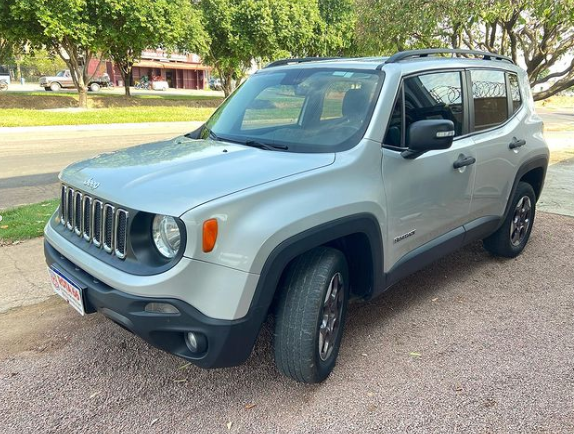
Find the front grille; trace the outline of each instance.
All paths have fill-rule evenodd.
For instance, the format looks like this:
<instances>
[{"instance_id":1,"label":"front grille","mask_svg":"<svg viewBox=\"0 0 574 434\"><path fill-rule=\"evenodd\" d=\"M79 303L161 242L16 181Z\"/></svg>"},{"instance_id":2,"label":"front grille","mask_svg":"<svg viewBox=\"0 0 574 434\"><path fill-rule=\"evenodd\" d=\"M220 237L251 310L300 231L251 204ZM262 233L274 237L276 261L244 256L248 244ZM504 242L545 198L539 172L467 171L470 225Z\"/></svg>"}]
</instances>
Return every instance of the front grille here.
<instances>
[{"instance_id":1,"label":"front grille","mask_svg":"<svg viewBox=\"0 0 574 434\"><path fill-rule=\"evenodd\" d=\"M114 218L114 207L107 203L104 207L103 235L103 247L106 252L111 252L113 248Z\"/></svg>"},{"instance_id":2,"label":"front grille","mask_svg":"<svg viewBox=\"0 0 574 434\"><path fill-rule=\"evenodd\" d=\"M74 229L73 228L73 221L74 207L73 203L74 197L74 191L73 189L68 187L67 190L66 214L66 227L70 230Z\"/></svg>"},{"instance_id":3,"label":"front grille","mask_svg":"<svg viewBox=\"0 0 574 434\"><path fill-rule=\"evenodd\" d=\"M102 243L102 225L103 205L100 200L94 199L93 216L93 227L92 231L93 235L93 243L96 247L100 247Z\"/></svg>"},{"instance_id":4,"label":"front grille","mask_svg":"<svg viewBox=\"0 0 574 434\"><path fill-rule=\"evenodd\" d=\"M83 201L83 215L82 220L83 236L86 241L90 242L92 237L92 205L93 201L91 197L88 196L84 196Z\"/></svg>"},{"instance_id":5,"label":"front grille","mask_svg":"<svg viewBox=\"0 0 574 434\"><path fill-rule=\"evenodd\" d=\"M128 214L125 210L119 209L115 217L116 236L115 249L115 255L122 259L125 257L127 237L127 228Z\"/></svg>"},{"instance_id":6,"label":"front grille","mask_svg":"<svg viewBox=\"0 0 574 434\"><path fill-rule=\"evenodd\" d=\"M62 225L96 247L116 256L120 259L124 259L126 255L127 238L129 215L128 211L120 208L115 208L112 204L106 203L99 199L73 189L63 184L61 190L61 199L59 215Z\"/></svg>"},{"instance_id":7,"label":"front grille","mask_svg":"<svg viewBox=\"0 0 574 434\"><path fill-rule=\"evenodd\" d=\"M83 198L82 192L76 191L74 197L74 231L79 237L82 233L82 224L83 220L82 213L83 209L82 208L82 196Z\"/></svg>"}]
</instances>

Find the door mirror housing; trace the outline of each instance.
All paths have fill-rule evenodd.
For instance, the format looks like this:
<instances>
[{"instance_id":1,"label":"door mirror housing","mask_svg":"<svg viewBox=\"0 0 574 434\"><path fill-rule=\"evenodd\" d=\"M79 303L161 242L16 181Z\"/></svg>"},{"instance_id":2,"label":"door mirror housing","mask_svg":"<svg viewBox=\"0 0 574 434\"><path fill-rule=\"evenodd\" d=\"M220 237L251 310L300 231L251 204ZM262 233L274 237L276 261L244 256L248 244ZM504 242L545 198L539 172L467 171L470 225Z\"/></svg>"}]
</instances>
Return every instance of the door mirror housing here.
<instances>
[{"instance_id":1,"label":"door mirror housing","mask_svg":"<svg viewBox=\"0 0 574 434\"><path fill-rule=\"evenodd\" d=\"M425 120L417 121L410 125L408 129L407 140L407 145L408 149L401 154L405 158L415 158L428 151L433 150L438 150L447 149L451 147L455 133L454 123L450 120L439 119L441 120Z\"/></svg>"}]
</instances>

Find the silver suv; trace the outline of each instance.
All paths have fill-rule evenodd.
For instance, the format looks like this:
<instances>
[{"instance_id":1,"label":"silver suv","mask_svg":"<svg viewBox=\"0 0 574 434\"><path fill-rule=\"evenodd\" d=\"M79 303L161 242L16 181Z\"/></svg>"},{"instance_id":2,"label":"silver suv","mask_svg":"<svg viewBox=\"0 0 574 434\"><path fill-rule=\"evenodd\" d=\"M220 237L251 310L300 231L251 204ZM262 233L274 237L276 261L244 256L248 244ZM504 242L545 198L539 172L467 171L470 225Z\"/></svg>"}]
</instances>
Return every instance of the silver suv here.
<instances>
[{"instance_id":1,"label":"silver suv","mask_svg":"<svg viewBox=\"0 0 574 434\"><path fill-rule=\"evenodd\" d=\"M377 297L404 277L472 241L482 239L487 250L498 256L515 257L524 249L533 226L536 202L542 190L549 155L525 73L508 58L490 53L441 49L401 52L388 58L330 59L307 58L278 61L253 75L196 131L171 140L134 147L73 164L61 172L61 205L45 229L45 252L54 289L82 314L99 312L155 346L206 368L235 366L247 360L267 315L274 316L274 352L279 371L299 382L322 382L334 368L341 342L348 300Z\"/></svg>"}]
</instances>

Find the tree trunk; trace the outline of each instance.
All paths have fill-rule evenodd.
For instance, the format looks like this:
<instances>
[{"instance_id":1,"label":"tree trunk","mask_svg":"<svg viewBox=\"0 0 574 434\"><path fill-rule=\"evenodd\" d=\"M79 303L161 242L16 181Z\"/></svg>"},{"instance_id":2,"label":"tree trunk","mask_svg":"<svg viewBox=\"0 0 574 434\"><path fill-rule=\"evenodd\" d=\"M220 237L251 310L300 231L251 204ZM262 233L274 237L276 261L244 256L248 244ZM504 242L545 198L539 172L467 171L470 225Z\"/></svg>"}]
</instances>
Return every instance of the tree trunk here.
<instances>
[{"instance_id":1,"label":"tree trunk","mask_svg":"<svg viewBox=\"0 0 574 434\"><path fill-rule=\"evenodd\" d=\"M225 98L226 98L232 93L233 89L233 74L231 73L225 73L222 77L221 75L223 89Z\"/></svg>"},{"instance_id":2,"label":"tree trunk","mask_svg":"<svg viewBox=\"0 0 574 434\"><path fill-rule=\"evenodd\" d=\"M130 88L132 80L132 71L130 67L129 71L125 72L123 70L121 71L123 80L124 80L124 88L125 96L127 97L131 97L131 90Z\"/></svg>"},{"instance_id":3,"label":"tree trunk","mask_svg":"<svg viewBox=\"0 0 574 434\"><path fill-rule=\"evenodd\" d=\"M82 108L86 108L89 106L87 105L88 97L87 89L85 86L81 86L78 90L79 100L79 107Z\"/></svg>"}]
</instances>

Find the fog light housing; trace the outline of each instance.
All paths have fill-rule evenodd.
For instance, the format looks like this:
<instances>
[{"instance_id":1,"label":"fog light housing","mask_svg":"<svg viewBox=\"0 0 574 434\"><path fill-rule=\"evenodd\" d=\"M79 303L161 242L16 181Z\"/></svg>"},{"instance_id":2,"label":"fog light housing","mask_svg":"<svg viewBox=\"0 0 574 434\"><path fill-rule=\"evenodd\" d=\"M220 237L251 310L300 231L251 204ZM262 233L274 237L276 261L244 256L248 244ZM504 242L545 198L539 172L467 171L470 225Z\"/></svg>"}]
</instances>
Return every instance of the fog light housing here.
<instances>
[{"instance_id":1,"label":"fog light housing","mask_svg":"<svg viewBox=\"0 0 574 434\"><path fill-rule=\"evenodd\" d=\"M180 312L176 307L168 303L151 302L146 304L144 310L149 313L168 314L179 314Z\"/></svg>"},{"instance_id":2,"label":"fog light housing","mask_svg":"<svg viewBox=\"0 0 574 434\"><path fill-rule=\"evenodd\" d=\"M185 333L184 338L186 345L191 352L195 354L199 354L204 352L207 347L207 342L206 338L203 334L194 332Z\"/></svg>"}]
</instances>

